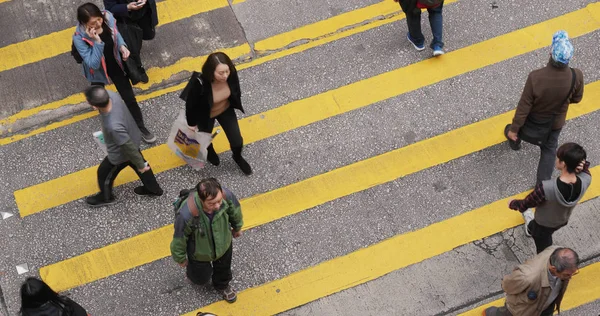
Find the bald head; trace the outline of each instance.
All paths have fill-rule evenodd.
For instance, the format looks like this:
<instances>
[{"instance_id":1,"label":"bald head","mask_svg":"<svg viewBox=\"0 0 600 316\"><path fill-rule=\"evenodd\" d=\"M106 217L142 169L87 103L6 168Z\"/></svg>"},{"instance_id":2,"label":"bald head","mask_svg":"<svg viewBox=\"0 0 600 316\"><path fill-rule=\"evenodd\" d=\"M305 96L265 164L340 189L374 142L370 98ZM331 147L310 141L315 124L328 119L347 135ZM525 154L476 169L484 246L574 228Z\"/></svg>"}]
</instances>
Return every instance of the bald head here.
<instances>
[{"instance_id":1,"label":"bald head","mask_svg":"<svg viewBox=\"0 0 600 316\"><path fill-rule=\"evenodd\" d=\"M576 270L578 266L579 262L579 257L577 253L573 250L569 248L557 248L552 254L550 258L550 264L556 268L557 272L562 272L566 270Z\"/></svg>"},{"instance_id":2,"label":"bald head","mask_svg":"<svg viewBox=\"0 0 600 316\"><path fill-rule=\"evenodd\" d=\"M93 106L97 108L104 108L109 105L110 98L108 93L106 89L102 86L92 85L85 90L84 94L88 103Z\"/></svg>"}]
</instances>

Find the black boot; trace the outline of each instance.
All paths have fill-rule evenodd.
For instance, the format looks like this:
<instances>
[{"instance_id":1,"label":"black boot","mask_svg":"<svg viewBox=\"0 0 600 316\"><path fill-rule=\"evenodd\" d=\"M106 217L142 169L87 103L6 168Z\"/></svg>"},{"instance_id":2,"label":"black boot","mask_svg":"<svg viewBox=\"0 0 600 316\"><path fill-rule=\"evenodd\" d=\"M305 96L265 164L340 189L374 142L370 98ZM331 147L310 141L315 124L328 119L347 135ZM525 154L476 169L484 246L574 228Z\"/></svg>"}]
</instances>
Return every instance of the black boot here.
<instances>
[{"instance_id":1,"label":"black boot","mask_svg":"<svg viewBox=\"0 0 600 316\"><path fill-rule=\"evenodd\" d=\"M249 175L253 174L252 173L252 169L248 162L243 158L241 154L242 150L242 146L238 147L232 147L233 158L244 174Z\"/></svg>"},{"instance_id":2,"label":"black boot","mask_svg":"<svg viewBox=\"0 0 600 316\"><path fill-rule=\"evenodd\" d=\"M212 143L207 149L208 153L207 155L207 159L212 165L217 166L220 164L220 160L214 148Z\"/></svg>"}]
</instances>

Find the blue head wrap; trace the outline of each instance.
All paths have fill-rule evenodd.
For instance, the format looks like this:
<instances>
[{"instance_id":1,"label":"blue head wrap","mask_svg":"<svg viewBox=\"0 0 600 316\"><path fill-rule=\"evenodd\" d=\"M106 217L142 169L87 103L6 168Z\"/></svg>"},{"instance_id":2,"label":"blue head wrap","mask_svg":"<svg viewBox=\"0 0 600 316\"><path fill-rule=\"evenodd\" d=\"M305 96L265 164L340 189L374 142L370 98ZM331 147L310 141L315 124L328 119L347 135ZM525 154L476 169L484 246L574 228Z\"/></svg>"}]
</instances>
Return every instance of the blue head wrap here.
<instances>
[{"instance_id":1,"label":"blue head wrap","mask_svg":"<svg viewBox=\"0 0 600 316\"><path fill-rule=\"evenodd\" d=\"M568 35L565 31L562 30L557 32L553 35L552 44L552 50L551 55L553 60L564 64L568 64L573 55L574 48L573 47L569 40Z\"/></svg>"}]
</instances>

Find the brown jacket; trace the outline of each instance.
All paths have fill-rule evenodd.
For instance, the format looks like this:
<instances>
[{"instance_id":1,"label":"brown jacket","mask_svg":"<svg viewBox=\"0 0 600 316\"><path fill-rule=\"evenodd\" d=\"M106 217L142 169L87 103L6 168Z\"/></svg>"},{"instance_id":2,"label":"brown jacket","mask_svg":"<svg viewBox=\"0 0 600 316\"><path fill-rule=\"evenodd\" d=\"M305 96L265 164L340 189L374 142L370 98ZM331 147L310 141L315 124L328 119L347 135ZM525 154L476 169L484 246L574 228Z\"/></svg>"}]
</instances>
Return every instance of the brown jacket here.
<instances>
[{"instance_id":1,"label":"brown jacket","mask_svg":"<svg viewBox=\"0 0 600 316\"><path fill-rule=\"evenodd\" d=\"M544 251L515 268L512 273L504 277L502 283L502 287L506 294L506 306L512 315L525 316L540 316L546 302L551 293L551 290L548 277L549 263L550 256L557 246L552 246L545 249ZM568 285L569 281L562 281L562 287L560 293L556 299L556 308L560 313L560 304ZM532 300L528 298L528 293L534 291L538 298Z\"/></svg>"},{"instance_id":2,"label":"brown jacket","mask_svg":"<svg viewBox=\"0 0 600 316\"><path fill-rule=\"evenodd\" d=\"M550 63L545 67L531 72L528 77L513 119L510 129L513 132L517 133L524 123L528 115L531 115L537 119L544 120L550 118L554 115L557 115L552 128L554 130L560 129L564 126L567 112L570 103L578 103L582 100L584 85L583 74L581 70L574 68L576 75L576 80L573 92L568 101L563 104L558 104L564 101L568 94L572 79L572 75L569 67L561 68L554 67Z\"/></svg>"}]
</instances>

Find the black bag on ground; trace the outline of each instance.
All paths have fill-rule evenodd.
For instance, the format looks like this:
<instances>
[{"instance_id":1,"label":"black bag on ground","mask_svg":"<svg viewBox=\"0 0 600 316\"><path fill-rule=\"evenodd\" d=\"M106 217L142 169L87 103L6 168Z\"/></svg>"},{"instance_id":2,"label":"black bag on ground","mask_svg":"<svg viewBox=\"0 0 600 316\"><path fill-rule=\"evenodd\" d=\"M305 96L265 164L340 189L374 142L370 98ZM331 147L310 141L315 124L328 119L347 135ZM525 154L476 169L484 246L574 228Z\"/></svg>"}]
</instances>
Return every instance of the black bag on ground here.
<instances>
[{"instance_id":1,"label":"black bag on ground","mask_svg":"<svg viewBox=\"0 0 600 316\"><path fill-rule=\"evenodd\" d=\"M524 124L520 129L518 135L519 139L538 146L542 145L548 138L552 130L556 115L554 115L550 118L542 119L533 117L532 115L528 115ZM572 79L571 86L569 92L564 100L560 104L560 106L569 99L573 91L576 79L576 75L574 70L570 68L572 75Z\"/></svg>"}]
</instances>

